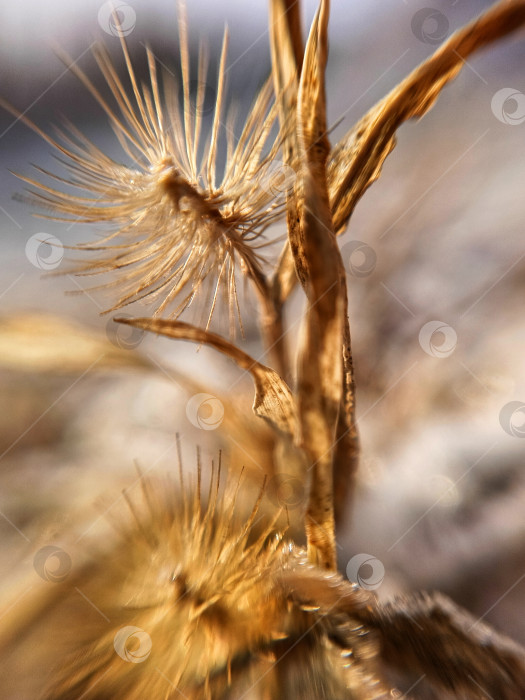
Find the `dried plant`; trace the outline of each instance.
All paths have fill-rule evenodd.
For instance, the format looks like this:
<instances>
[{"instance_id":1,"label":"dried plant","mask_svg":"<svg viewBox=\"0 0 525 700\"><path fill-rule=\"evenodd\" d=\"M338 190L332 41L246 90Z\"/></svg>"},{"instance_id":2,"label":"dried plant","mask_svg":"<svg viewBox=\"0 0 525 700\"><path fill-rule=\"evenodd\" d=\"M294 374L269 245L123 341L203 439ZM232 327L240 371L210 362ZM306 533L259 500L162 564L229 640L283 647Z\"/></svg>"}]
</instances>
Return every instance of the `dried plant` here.
<instances>
[{"instance_id":1,"label":"dried plant","mask_svg":"<svg viewBox=\"0 0 525 700\"><path fill-rule=\"evenodd\" d=\"M304 47L298 0L270 0L272 75L257 98L236 145L230 139L226 166L220 184L216 178L217 145L223 110L226 36L221 54L215 110L209 137L203 140L199 110L192 117L188 41L184 16L180 24L183 105L181 117L175 86L169 82L160 90L153 53L147 51L150 86L139 86L124 40L122 45L132 92L127 91L103 48L94 54L119 108L117 114L80 69L71 67L105 111L132 166L119 165L73 128L55 141L26 119L66 160L67 177L40 172L60 183L53 187L23 175L32 188L31 200L47 208L52 218L111 224L112 230L101 244L85 246L101 255L77 264L78 275L109 271L125 290L111 308L116 309L141 298L155 300L157 316L179 301L172 315L178 316L198 292L207 299L208 319L203 328L169 318L120 318L121 323L168 337L207 345L222 353L251 375L255 386L254 413L268 424L274 438L274 475L289 473L289 459L308 493L304 524L306 550L281 529L282 511L261 508L265 484L248 517L239 506L239 494L247 491L243 475L222 479L220 462L205 478L199 456L195 483L190 486L179 456L179 482L165 484L139 474L140 495L126 495L126 507L113 516L114 532L97 533L90 550L55 576L55 585L31 594L23 609L6 607L0 641L5 667L19 672L30 652L39 696L50 700L126 698L349 698L367 700L399 696L392 680L425 676L441 697L519 699L525 695L525 653L519 646L482 625L440 594L418 594L387 603L337 573L334 530L353 491L359 451L345 270L337 242L363 192L379 177L384 160L394 147L396 130L405 120L423 116L472 52L525 25L525 1L501 1L452 37L364 117L333 148L329 143L324 79L328 50L329 1L321 0ZM267 366L208 327L218 297L223 291L233 319L237 310L236 273L252 281L260 302L262 335L273 366ZM284 335L283 308L298 280L305 295L306 308L292 382ZM267 227L286 215L288 238L274 270L268 270L258 251ZM277 162L286 186L269 186ZM34 562L51 581L43 556ZM199 72L203 83L207 63L202 53ZM204 87L197 90L197 106L204 101ZM70 184L83 194L67 193ZM96 612L79 603L89 600Z\"/></svg>"},{"instance_id":2,"label":"dried plant","mask_svg":"<svg viewBox=\"0 0 525 700\"><path fill-rule=\"evenodd\" d=\"M150 86L139 86L124 39L122 44L131 92L120 80L107 52L101 45L94 49L95 58L115 101L116 110L100 93L86 74L64 55L65 61L106 113L130 165L124 165L107 156L72 125L64 132L59 130L58 142L34 127L62 158L68 175L64 177L36 168L39 172L59 184L54 187L27 177L19 177L33 187L29 200L51 211L51 218L67 222L109 225L110 233L97 242L81 245L79 249L100 252L99 257L78 260L73 269L79 275L114 272L110 287L120 286L124 292L108 312L145 298L154 302L156 316L179 302L170 315L178 316L201 290L209 305L208 327L218 296L227 302L233 334L236 314L240 323L236 286L236 269L239 265L261 296L265 294L265 283L259 251L264 230L282 216L283 205L272 186L272 176L282 137L274 128L277 110L272 105L272 83L268 81L255 100L236 143L234 112L226 117L226 132L229 161L218 183L217 160L221 121L224 117L225 77L228 33L224 37L218 73L213 123L204 145L201 141L207 58L202 50L199 65L199 90L194 103L191 96L189 54L185 17L181 17L180 30L183 102L179 105L180 91L173 75L166 72L161 86L155 56L147 49ZM72 185L77 195L55 187Z\"/></svg>"}]
</instances>

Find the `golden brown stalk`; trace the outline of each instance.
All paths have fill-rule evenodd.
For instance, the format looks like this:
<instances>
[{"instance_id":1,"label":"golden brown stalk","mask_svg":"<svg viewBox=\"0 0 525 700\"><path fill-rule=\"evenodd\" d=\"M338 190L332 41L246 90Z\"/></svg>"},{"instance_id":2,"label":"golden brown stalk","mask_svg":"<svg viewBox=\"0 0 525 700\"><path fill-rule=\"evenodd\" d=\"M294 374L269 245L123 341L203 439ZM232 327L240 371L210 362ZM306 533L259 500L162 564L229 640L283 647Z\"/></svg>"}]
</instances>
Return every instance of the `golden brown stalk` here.
<instances>
[{"instance_id":1,"label":"golden brown stalk","mask_svg":"<svg viewBox=\"0 0 525 700\"><path fill-rule=\"evenodd\" d=\"M297 199L301 227L288 232L298 274L304 281L308 303L298 359L298 402L303 445L308 457L311 481L306 523L309 559L324 568L336 569L333 503L333 454L343 381L342 349L344 332L345 290L342 263L332 226L326 177L326 162L329 152L329 144L326 134L326 109L324 75L327 57L327 29L330 3L321 1L307 43L298 96L299 154L301 167L298 180Z\"/></svg>"},{"instance_id":2,"label":"golden brown stalk","mask_svg":"<svg viewBox=\"0 0 525 700\"><path fill-rule=\"evenodd\" d=\"M431 57L427 59L398 86L374 107L333 147L328 161L327 174L330 204L335 232L340 234L344 232L354 208L365 191L380 175L383 162L395 146L395 132L405 120L422 116L431 108L444 86L454 78L464 65L465 59L474 52L520 28L525 22L525 2L521 0L502 0L477 19L451 36ZM349 332L345 329L343 353L345 358L345 399L337 429L336 452L334 459L334 482L337 486L335 507L338 522L344 518L351 502L358 462L359 448L355 417L355 393ZM294 256L287 242L282 251L273 281L273 287L283 305L299 280L304 283L304 277L299 268L296 276L293 262ZM289 230L293 231L294 224L289 222Z\"/></svg>"}]
</instances>

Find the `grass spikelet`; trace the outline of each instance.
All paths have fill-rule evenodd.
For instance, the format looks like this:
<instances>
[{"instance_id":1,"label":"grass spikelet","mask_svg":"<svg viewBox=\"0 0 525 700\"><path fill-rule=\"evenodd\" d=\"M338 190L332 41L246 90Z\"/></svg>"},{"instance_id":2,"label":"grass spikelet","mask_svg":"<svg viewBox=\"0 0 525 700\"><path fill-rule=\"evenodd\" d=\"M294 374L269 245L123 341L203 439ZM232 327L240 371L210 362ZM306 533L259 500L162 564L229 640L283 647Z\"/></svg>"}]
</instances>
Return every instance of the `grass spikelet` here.
<instances>
[{"instance_id":1,"label":"grass spikelet","mask_svg":"<svg viewBox=\"0 0 525 700\"><path fill-rule=\"evenodd\" d=\"M36 678L45 688L41 696L44 700L100 699L120 696L133 700L146 697L237 698L247 691L261 699L283 687L290 698L314 697L307 694L306 687L347 688L350 678L341 659L341 648L352 646L354 657L362 662L354 676L368 688L381 688L374 671L375 645L373 636L364 634L360 625L337 619L340 606L354 614L368 605L370 596L333 573L330 577L307 562L306 553L275 531L276 518L262 523L259 509L264 488L246 517L247 498L241 477L222 483L220 458L218 470L212 467L208 485L198 469L196 484L183 488L189 477L181 472L179 482L153 480L141 475L139 485L123 493L122 507L111 512L112 531L92 544L90 554L77 564L64 582L46 588L28 627L7 620L0 638L0 648L6 651L10 628L23 656L32 648L35 617L39 617L39 637L47 639L45 653L48 679ZM308 678L298 683L297 652L308 655L320 644L309 664ZM332 679L327 668L339 669Z\"/></svg>"},{"instance_id":2,"label":"grass spikelet","mask_svg":"<svg viewBox=\"0 0 525 700\"><path fill-rule=\"evenodd\" d=\"M92 545L89 557L74 567L66 581L49 591L42 604L43 632L53 649L51 675L44 697L56 700L77 697L93 698L122 696L130 698L169 697L171 685L190 697L209 697L204 688L214 684L216 676L226 678L247 654L268 644L286 616L286 604L282 595L276 595L283 559L290 556L279 535L273 535L273 521L254 531L261 495L246 521L239 506L240 480L236 479L223 487L219 470L212 469L209 484L200 490L200 481L181 492L179 485L169 481L159 482L141 476L140 485L124 492L123 505L111 514L112 533ZM18 644L28 642L24 635L32 631L17 627ZM56 664L61 652L67 662Z\"/></svg>"},{"instance_id":3,"label":"grass spikelet","mask_svg":"<svg viewBox=\"0 0 525 700\"><path fill-rule=\"evenodd\" d=\"M29 197L36 206L51 211L44 218L110 228L99 240L74 247L78 250L95 252L95 257L78 259L69 271L79 275L114 273L112 281L101 286L120 290L109 312L141 299L154 304L155 316L166 311L176 318L198 295L207 299L209 324L218 299L227 303L232 331L235 317L241 325L236 289L236 272L239 265L261 295L265 288L260 249L265 229L283 215L283 204L271 189L272 168L282 140L278 127L271 80L267 81L256 98L235 144L233 135L236 130L233 113L225 116L227 35L225 31L218 73L216 99L210 133L204 134L202 115L207 64L203 51L199 60L199 88L195 97L190 94L189 48L183 6L179 24L182 73L181 90L172 75L159 76L155 56L146 48L150 85L140 85L123 38L121 44L128 73L126 84L120 79L107 51L100 45L92 51L111 93L115 106L109 103L86 74L67 57L62 59L102 107L129 162L125 165L108 156L72 125L58 132L56 141L23 117L57 152L67 174L62 176L37 168L42 178L19 177L31 187ZM218 146L225 119L229 157L221 178L217 176Z\"/></svg>"}]
</instances>

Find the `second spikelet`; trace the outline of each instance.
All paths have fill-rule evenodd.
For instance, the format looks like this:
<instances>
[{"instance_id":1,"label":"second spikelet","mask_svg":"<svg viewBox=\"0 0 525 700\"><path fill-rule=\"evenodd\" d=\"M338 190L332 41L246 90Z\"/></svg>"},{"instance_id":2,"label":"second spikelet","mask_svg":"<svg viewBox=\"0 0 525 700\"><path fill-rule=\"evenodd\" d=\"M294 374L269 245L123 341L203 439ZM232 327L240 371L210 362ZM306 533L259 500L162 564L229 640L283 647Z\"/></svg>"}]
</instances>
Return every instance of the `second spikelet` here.
<instances>
[{"instance_id":1,"label":"second spikelet","mask_svg":"<svg viewBox=\"0 0 525 700\"><path fill-rule=\"evenodd\" d=\"M10 686L10 668L25 666L33 668L25 691L47 700L167 698L362 698L383 697L375 672L376 648L373 638L346 613L369 604L369 594L308 564L303 551L275 532L274 521L261 528L259 505L262 493L249 516L242 518L245 497L239 498L239 480L222 487L219 476L212 474L207 497L201 497L201 482L183 499L174 483L162 483L142 478L133 496L125 496L126 507L112 517L118 534L103 538L84 560L75 564L67 578L37 591L23 609L28 617L7 622L17 640L0 640L0 647L12 646L15 651L4 667L6 698L20 691Z\"/></svg>"}]
</instances>

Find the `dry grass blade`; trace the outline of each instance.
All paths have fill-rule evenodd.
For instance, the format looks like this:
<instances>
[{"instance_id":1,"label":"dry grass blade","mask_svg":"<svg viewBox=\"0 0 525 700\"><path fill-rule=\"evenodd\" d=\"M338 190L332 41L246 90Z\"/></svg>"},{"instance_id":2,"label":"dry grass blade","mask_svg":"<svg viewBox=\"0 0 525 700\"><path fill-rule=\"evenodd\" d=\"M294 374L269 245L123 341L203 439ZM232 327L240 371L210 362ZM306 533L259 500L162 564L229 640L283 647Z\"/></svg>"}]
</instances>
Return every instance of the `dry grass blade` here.
<instances>
[{"instance_id":1,"label":"dry grass blade","mask_svg":"<svg viewBox=\"0 0 525 700\"><path fill-rule=\"evenodd\" d=\"M308 300L304 331L298 359L298 400L303 443L312 472L309 502L306 517L309 560L325 568L335 568L334 517L333 511L332 458L343 383L342 361L344 298L342 263L332 227L326 180L326 162L330 148L326 133L326 110L324 84L324 73L327 57L327 28L329 12L329 2L321 2L309 35L300 83L298 104L301 168L298 185L298 208L302 226L288 231L297 269L306 272L305 289Z\"/></svg>"},{"instance_id":2,"label":"dry grass blade","mask_svg":"<svg viewBox=\"0 0 525 700\"><path fill-rule=\"evenodd\" d=\"M302 67L304 52L304 45L301 27L301 0L270 0L270 11L269 24L274 76L276 71L281 77L279 84L281 88L288 85L296 70L300 73Z\"/></svg>"},{"instance_id":3,"label":"dry grass blade","mask_svg":"<svg viewBox=\"0 0 525 700\"><path fill-rule=\"evenodd\" d=\"M303 46L300 23L300 8L298 0L270 0L270 40L272 59L272 76L282 135L282 164L277 164L274 174L277 179L294 181L293 173L297 163L297 132L295 120L297 100L298 78L302 62ZM266 289L266 294L262 295L264 312L263 319L263 328L276 370L287 380L290 373L283 321L283 304L290 290L282 290L281 274L274 274ZM297 210L294 191L291 186L286 193L286 204L288 228L297 224ZM292 257L288 254L282 261L288 264L286 282L293 285L295 270Z\"/></svg>"},{"instance_id":4,"label":"dry grass blade","mask_svg":"<svg viewBox=\"0 0 525 700\"><path fill-rule=\"evenodd\" d=\"M144 318L131 319L125 318L115 318L117 322L139 328L172 338L194 342L207 345L231 358L240 368L249 372L253 378L256 390L253 407L254 413L267 421L275 428L296 440L298 433L298 422L295 402L289 388L282 378L272 369L258 362L249 355L219 335L186 323L167 320Z\"/></svg>"},{"instance_id":5,"label":"dry grass blade","mask_svg":"<svg viewBox=\"0 0 525 700\"><path fill-rule=\"evenodd\" d=\"M340 263L341 285L344 290L342 315L343 327L343 344L342 349L343 371L343 390L335 437L333 464L334 494L334 508L336 523L341 523L348 515L348 511L351 505L356 476L359 464L360 442L356 422L355 384L348 312L348 299L346 291L346 280Z\"/></svg>"},{"instance_id":6,"label":"dry grass blade","mask_svg":"<svg viewBox=\"0 0 525 700\"><path fill-rule=\"evenodd\" d=\"M295 170L298 166L299 145L296 116L297 106L297 95L304 54L303 41L300 23L300 5L298 1L290 0L270 0L270 40L274 86L279 105L279 116L282 128L288 125L282 147L284 163ZM290 241L287 241L273 277L273 295L278 305L282 305L295 284L296 274L294 261L290 248ZM295 231L300 225L297 206L297 197L294 189L287 194L287 229L292 232L291 241L296 240L299 234ZM303 284L305 283L304 271L299 268L298 273Z\"/></svg>"},{"instance_id":7,"label":"dry grass blade","mask_svg":"<svg viewBox=\"0 0 525 700\"><path fill-rule=\"evenodd\" d=\"M290 108L296 106L299 76L301 71L304 51L300 23L300 7L299 2L291 0L270 0L270 44L272 60L272 73L275 91L279 98L279 109L281 118L290 119L292 115ZM297 143L297 136L294 129L287 130L283 151L285 156L289 155L289 145L293 142Z\"/></svg>"},{"instance_id":8,"label":"dry grass blade","mask_svg":"<svg viewBox=\"0 0 525 700\"><path fill-rule=\"evenodd\" d=\"M403 122L411 118L423 116L433 105L443 87L457 76L469 55L482 47L507 35L525 24L525 2L521 0L508 1L498 3L479 18L455 33L440 48L362 118L334 148L328 169L330 199L335 231L339 233L344 230L357 203L366 190L380 175L383 163L395 146L395 132Z\"/></svg>"},{"instance_id":9,"label":"dry grass blade","mask_svg":"<svg viewBox=\"0 0 525 700\"><path fill-rule=\"evenodd\" d=\"M17 313L16 315L0 317L0 367L23 371L64 374L81 372L91 365L101 370L112 368L150 368L150 363L138 354L124 348L118 348L105 337L56 316L30 313Z\"/></svg>"}]
</instances>

